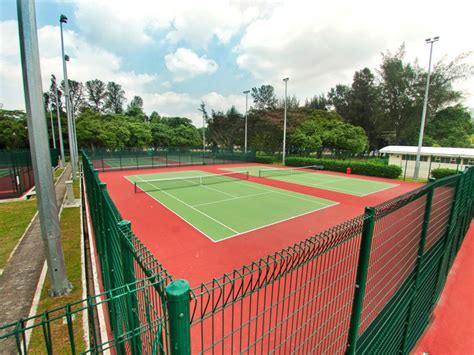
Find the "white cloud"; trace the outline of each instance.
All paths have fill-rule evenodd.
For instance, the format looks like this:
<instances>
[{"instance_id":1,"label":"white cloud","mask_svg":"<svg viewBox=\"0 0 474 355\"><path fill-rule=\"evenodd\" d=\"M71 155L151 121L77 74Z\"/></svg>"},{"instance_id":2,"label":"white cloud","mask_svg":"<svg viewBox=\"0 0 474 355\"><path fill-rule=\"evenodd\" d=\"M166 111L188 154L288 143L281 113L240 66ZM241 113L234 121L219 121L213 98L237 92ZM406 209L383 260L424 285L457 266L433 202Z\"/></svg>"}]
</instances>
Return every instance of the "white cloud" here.
<instances>
[{"instance_id":1,"label":"white cloud","mask_svg":"<svg viewBox=\"0 0 474 355\"><path fill-rule=\"evenodd\" d=\"M424 38L436 35L442 36L440 42L436 44L433 58L435 62L445 53L453 55L474 49L471 41L467 40L466 34L471 32L470 18L472 13L473 5L468 2L454 1L449 6L431 3L427 8L426 3L406 0L395 2L385 2L382 7L380 1L347 1L317 2L310 0L292 0L276 5L274 11L266 16L257 19L247 26L241 40L234 50L237 55L237 63L241 69L249 71L254 77L263 82L268 82L275 86L277 93L282 94L283 88L282 78L290 76L289 93L298 95L301 99L327 90L338 83L351 83L353 72L366 66L372 69L379 65L381 59L380 53L387 50L395 50L405 41L408 61L419 57L423 66L427 66L428 49L424 42Z\"/></svg>"},{"instance_id":2,"label":"white cloud","mask_svg":"<svg viewBox=\"0 0 474 355\"><path fill-rule=\"evenodd\" d=\"M209 59L204 56L199 57L196 53L189 49L185 48L179 48L173 53L167 54L165 57L166 66L169 71L172 72L176 81L182 81L201 74L211 74L216 72L218 68L218 64L213 60Z\"/></svg>"},{"instance_id":3,"label":"white cloud","mask_svg":"<svg viewBox=\"0 0 474 355\"><path fill-rule=\"evenodd\" d=\"M104 81L115 81L122 85L128 96L139 95L146 90L146 86L157 80L157 75L145 73L137 73L133 71L123 71L122 66L122 60L114 54L96 46L91 45L73 31L65 31L66 52L71 58L68 67L68 74L70 79L84 82L93 79L98 78ZM15 109L24 107L20 57L17 25L16 21L2 21L0 25L0 41L1 45L0 54L0 102L4 103L5 108ZM54 74L61 81L63 77L62 71L59 27L53 26L43 26L38 31L43 91L48 91L50 80L50 75Z\"/></svg>"},{"instance_id":4,"label":"white cloud","mask_svg":"<svg viewBox=\"0 0 474 355\"><path fill-rule=\"evenodd\" d=\"M75 15L79 26L87 38L109 49L122 52L146 45L154 45L156 35L165 32L167 41L174 43L185 42L195 47L206 48L207 44L215 37L222 43L226 43L249 22L268 10L269 6L265 1L254 1L248 0L240 2L217 0L177 0L173 1L163 0L150 1L146 0L103 0L99 1L83 0L76 0L74 4L76 8Z\"/></svg>"}]
</instances>

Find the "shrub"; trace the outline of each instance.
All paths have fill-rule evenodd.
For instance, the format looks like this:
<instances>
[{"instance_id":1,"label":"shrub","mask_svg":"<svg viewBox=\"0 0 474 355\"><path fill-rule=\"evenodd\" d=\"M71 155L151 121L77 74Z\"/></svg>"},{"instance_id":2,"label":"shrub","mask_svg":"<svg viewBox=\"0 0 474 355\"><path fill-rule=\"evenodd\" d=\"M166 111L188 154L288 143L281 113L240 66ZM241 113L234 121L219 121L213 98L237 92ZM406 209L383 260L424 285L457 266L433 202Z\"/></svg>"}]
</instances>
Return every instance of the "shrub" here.
<instances>
[{"instance_id":1,"label":"shrub","mask_svg":"<svg viewBox=\"0 0 474 355\"><path fill-rule=\"evenodd\" d=\"M376 162L376 163L356 161L343 161L320 159L308 157L288 157L286 160L286 165L299 167L313 165L320 165L324 166L324 169L329 171L346 172L346 169L350 167L353 173L363 175L390 178L398 178L403 171L400 167L393 165L386 165Z\"/></svg>"},{"instance_id":2,"label":"shrub","mask_svg":"<svg viewBox=\"0 0 474 355\"><path fill-rule=\"evenodd\" d=\"M457 171L453 169L443 168L436 168L438 169L433 169L431 172L431 176L436 179L440 179L449 176L454 175L458 173Z\"/></svg>"},{"instance_id":3,"label":"shrub","mask_svg":"<svg viewBox=\"0 0 474 355\"><path fill-rule=\"evenodd\" d=\"M272 164L278 161L276 156L266 155L260 155L255 157L255 162L259 163L268 164Z\"/></svg>"}]
</instances>

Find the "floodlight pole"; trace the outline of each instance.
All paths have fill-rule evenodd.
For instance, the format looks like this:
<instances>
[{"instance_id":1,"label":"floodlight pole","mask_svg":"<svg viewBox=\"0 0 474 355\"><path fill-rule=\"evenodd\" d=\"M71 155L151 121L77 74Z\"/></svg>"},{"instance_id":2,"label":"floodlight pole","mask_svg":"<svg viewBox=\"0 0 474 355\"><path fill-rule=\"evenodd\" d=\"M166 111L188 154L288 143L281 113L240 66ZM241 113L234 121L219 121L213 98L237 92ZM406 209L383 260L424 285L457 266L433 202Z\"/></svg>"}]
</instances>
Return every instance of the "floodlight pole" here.
<instances>
[{"instance_id":1,"label":"floodlight pole","mask_svg":"<svg viewBox=\"0 0 474 355\"><path fill-rule=\"evenodd\" d=\"M56 84L55 88L56 98L56 110L58 126L58 131L60 147L61 155L61 162L63 167L65 166L65 162L64 147L63 140L62 127L60 113L58 92L57 83Z\"/></svg>"},{"instance_id":2,"label":"floodlight pole","mask_svg":"<svg viewBox=\"0 0 474 355\"><path fill-rule=\"evenodd\" d=\"M52 109L52 104L50 99L49 104L50 118L51 128L53 144L53 148L56 149L56 142L54 129L54 125Z\"/></svg>"},{"instance_id":3,"label":"floodlight pole","mask_svg":"<svg viewBox=\"0 0 474 355\"><path fill-rule=\"evenodd\" d=\"M250 91L248 90L243 91L243 92L246 96L246 100L245 119L245 139L244 141L245 153L247 153L248 147L247 143L248 139L248 132L247 134L248 126L247 120L248 110L248 95Z\"/></svg>"},{"instance_id":4,"label":"floodlight pole","mask_svg":"<svg viewBox=\"0 0 474 355\"><path fill-rule=\"evenodd\" d=\"M286 136L287 116L287 83L289 79L290 78L284 78L283 80L285 83L285 87L284 106L284 120L283 139L283 149L282 160L282 164L285 165L286 151Z\"/></svg>"},{"instance_id":5,"label":"floodlight pole","mask_svg":"<svg viewBox=\"0 0 474 355\"><path fill-rule=\"evenodd\" d=\"M72 124L72 119L69 95L70 95L67 71L67 67L66 62L69 58L64 52L63 24L63 23L67 23L67 17L64 15L60 15L60 31L61 39L62 61L63 66L64 86L64 92L66 108L68 128L68 135L70 155L72 170L72 178L76 180L76 173L77 165L75 144L73 122Z\"/></svg>"},{"instance_id":6,"label":"floodlight pole","mask_svg":"<svg viewBox=\"0 0 474 355\"><path fill-rule=\"evenodd\" d=\"M205 152L206 148L206 144L205 127L205 114L203 110L203 118L202 129L203 145L203 155Z\"/></svg>"},{"instance_id":7,"label":"floodlight pole","mask_svg":"<svg viewBox=\"0 0 474 355\"><path fill-rule=\"evenodd\" d=\"M414 179L418 179L419 175L421 155L421 151L423 140L426 116L428 98L429 88L431 69L432 53L433 49L433 44L439 40L439 36L434 37L426 39L425 42L430 45L429 65L428 69L426 85L425 91L424 102L423 106L421 123L419 137L414 174Z\"/></svg>"},{"instance_id":8,"label":"floodlight pole","mask_svg":"<svg viewBox=\"0 0 474 355\"><path fill-rule=\"evenodd\" d=\"M35 183L41 233L44 244L51 286L49 291L51 295L61 295L70 292L71 286L66 275L63 250L61 241L57 202L51 167L46 119L44 111L37 31L34 0L17 0L18 21L19 31L21 60L29 138Z\"/></svg>"}]
</instances>

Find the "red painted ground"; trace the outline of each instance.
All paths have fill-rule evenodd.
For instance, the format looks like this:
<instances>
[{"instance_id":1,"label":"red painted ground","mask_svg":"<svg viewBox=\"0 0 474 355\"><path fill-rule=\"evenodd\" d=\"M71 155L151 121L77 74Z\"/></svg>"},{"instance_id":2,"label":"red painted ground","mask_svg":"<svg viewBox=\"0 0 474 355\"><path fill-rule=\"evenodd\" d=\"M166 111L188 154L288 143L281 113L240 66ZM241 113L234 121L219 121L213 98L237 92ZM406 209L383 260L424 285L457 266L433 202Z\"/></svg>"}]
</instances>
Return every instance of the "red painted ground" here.
<instances>
[{"instance_id":1,"label":"red painted ground","mask_svg":"<svg viewBox=\"0 0 474 355\"><path fill-rule=\"evenodd\" d=\"M471 226L449 274L444 290L438 303L434 311L434 319L419 343L415 348L414 355L419 355L426 353L433 355L439 354L441 355L474 354L474 223Z\"/></svg>"},{"instance_id":2,"label":"red painted ground","mask_svg":"<svg viewBox=\"0 0 474 355\"><path fill-rule=\"evenodd\" d=\"M216 243L211 241L172 212L146 194L136 194L132 185L124 176L188 170L200 170L217 173L223 173L218 169L233 166L245 166L262 164L234 164L230 165L201 166L177 168L161 168L100 173L100 179L107 184L108 190L123 217L132 222L132 229L150 250L175 278L185 278L194 286L266 256L289 246L355 216L362 214L365 206L372 206L417 188L421 184L360 176L353 176L362 179L398 183L399 186L364 197L360 197L273 180L251 177L249 180L263 184L328 199L339 203L338 205ZM325 174L346 175L337 173L324 172Z\"/></svg>"}]
</instances>

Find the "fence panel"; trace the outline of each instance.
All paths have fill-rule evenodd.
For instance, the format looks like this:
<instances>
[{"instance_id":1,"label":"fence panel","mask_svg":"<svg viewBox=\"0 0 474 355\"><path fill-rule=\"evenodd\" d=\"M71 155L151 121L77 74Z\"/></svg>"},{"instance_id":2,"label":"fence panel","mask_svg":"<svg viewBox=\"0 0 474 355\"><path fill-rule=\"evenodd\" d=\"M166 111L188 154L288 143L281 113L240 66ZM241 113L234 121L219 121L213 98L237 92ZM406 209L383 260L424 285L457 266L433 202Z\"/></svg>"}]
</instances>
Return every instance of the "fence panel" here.
<instances>
[{"instance_id":1,"label":"fence panel","mask_svg":"<svg viewBox=\"0 0 474 355\"><path fill-rule=\"evenodd\" d=\"M204 284L194 289L191 304L191 331L192 353L271 353L275 352L284 353L294 352L299 353L319 352L345 353L352 304L359 246L364 218L361 216L296 245Z\"/></svg>"}]
</instances>

